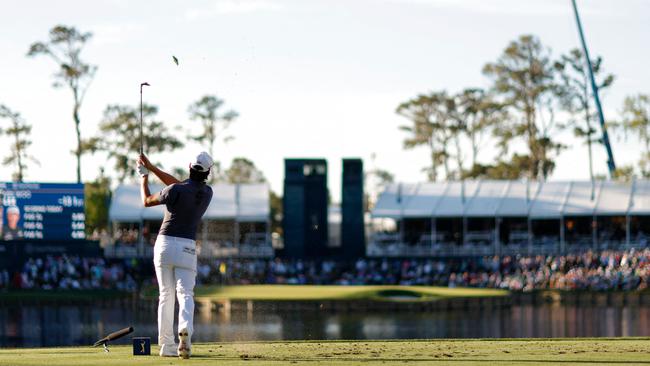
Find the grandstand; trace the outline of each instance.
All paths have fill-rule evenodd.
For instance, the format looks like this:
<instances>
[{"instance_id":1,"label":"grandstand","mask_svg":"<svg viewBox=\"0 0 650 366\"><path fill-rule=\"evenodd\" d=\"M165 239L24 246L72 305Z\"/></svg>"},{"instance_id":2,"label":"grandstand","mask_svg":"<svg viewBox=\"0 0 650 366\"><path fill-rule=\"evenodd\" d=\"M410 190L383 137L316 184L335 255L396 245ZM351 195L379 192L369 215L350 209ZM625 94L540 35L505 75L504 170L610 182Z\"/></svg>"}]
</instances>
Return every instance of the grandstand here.
<instances>
[{"instance_id":1,"label":"grandstand","mask_svg":"<svg viewBox=\"0 0 650 366\"><path fill-rule=\"evenodd\" d=\"M464 256L526 254L558 254L609 249L620 250L647 247L650 231L650 180L637 180L628 183L611 181L581 181L559 182L469 180L461 181L406 184L398 183L389 185L379 197L372 213L371 231L366 252L370 257L453 256Z\"/></svg>"},{"instance_id":2,"label":"grandstand","mask_svg":"<svg viewBox=\"0 0 650 366\"><path fill-rule=\"evenodd\" d=\"M199 247L199 257L272 257L274 253L271 245L270 220L269 187L265 184L230 184L220 183L212 186L213 198L198 229L197 240ZM114 191L109 210L109 219L111 228L110 239L104 249L106 257L152 257L153 246L164 215L164 206L143 208L138 185L120 185ZM151 192L159 191L162 186L152 186Z\"/></svg>"}]
</instances>

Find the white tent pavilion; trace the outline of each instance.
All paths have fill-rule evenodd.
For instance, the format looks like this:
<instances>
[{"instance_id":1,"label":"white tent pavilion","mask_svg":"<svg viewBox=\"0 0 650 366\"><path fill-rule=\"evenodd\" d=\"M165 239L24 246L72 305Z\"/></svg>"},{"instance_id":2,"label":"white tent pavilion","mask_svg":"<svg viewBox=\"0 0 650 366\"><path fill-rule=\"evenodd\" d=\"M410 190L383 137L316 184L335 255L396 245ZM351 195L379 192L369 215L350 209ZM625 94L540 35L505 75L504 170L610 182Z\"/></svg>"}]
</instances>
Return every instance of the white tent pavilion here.
<instances>
[{"instance_id":1,"label":"white tent pavilion","mask_svg":"<svg viewBox=\"0 0 650 366\"><path fill-rule=\"evenodd\" d=\"M197 241L201 246L200 254L204 256L239 256L264 257L273 255L270 238L270 209L269 188L267 184L230 184L220 183L212 185L213 197L197 233ZM114 233L113 246L106 251L118 255L151 255L151 247L164 216L164 206L143 207L140 196L139 185L120 185L114 191L109 210L109 217ZM130 245L121 245L119 236L115 234L122 226L138 232L137 242ZM159 192L162 186L151 185L151 192Z\"/></svg>"},{"instance_id":2,"label":"white tent pavilion","mask_svg":"<svg viewBox=\"0 0 650 366\"><path fill-rule=\"evenodd\" d=\"M370 234L368 254L377 256L444 255L482 255L512 253L554 253L595 249L645 247L650 237L650 180L637 180L629 183L613 181L556 181L544 182L530 181L469 180L464 181L415 183L406 184L396 183L388 185L380 196L372 213L373 219L392 219L396 230Z\"/></svg>"}]
</instances>

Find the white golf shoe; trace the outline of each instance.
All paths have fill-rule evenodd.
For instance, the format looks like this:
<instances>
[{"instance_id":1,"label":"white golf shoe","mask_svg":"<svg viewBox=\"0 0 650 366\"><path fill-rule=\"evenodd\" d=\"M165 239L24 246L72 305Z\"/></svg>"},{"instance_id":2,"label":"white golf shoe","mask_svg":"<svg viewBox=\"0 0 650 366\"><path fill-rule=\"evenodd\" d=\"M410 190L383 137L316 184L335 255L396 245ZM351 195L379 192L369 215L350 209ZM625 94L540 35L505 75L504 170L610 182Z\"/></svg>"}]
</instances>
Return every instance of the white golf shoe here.
<instances>
[{"instance_id":1,"label":"white golf shoe","mask_svg":"<svg viewBox=\"0 0 650 366\"><path fill-rule=\"evenodd\" d=\"M180 330L179 333L179 337L178 356L183 359L189 359L191 354L191 349L188 330L184 328L184 329Z\"/></svg>"},{"instance_id":2,"label":"white golf shoe","mask_svg":"<svg viewBox=\"0 0 650 366\"><path fill-rule=\"evenodd\" d=\"M178 355L177 349L176 345L165 344L161 346L159 355L163 357L177 357Z\"/></svg>"}]
</instances>

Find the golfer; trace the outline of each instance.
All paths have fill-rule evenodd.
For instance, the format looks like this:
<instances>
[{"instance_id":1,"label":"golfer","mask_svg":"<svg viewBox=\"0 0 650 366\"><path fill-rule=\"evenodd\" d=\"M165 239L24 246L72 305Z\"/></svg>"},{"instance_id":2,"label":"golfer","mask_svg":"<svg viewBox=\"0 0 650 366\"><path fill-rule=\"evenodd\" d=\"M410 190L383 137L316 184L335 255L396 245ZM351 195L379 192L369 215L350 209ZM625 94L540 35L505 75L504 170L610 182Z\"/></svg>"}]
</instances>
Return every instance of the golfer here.
<instances>
[{"instance_id":1,"label":"golfer","mask_svg":"<svg viewBox=\"0 0 650 366\"><path fill-rule=\"evenodd\" d=\"M193 328L194 300L193 301L197 261L195 242L197 227L212 198L212 189L206 183L213 161L207 152L202 152L189 165L190 178L182 182L154 166L144 154L140 154L136 169L141 177L141 195L144 206L148 207L165 204L165 215L155 243L154 252L154 265L159 288L158 327L159 334L160 356L178 356L182 358L189 358L191 354L191 339ZM148 174L150 170L167 186L158 193L151 194L148 185ZM173 330L175 293L179 303L178 326L179 342L176 346Z\"/></svg>"},{"instance_id":2,"label":"golfer","mask_svg":"<svg viewBox=\"0 0 650 366\"><path fill-rule=\"evenodd\" d=\"M23 233L18 224L20 220L20 210L17 206L8 207L6 211L7 225L3 232L3 239L7 241L15 240L19 240L23 239ZM0 217L1 220L1 214Z\"/></svg>"}]
</instances>

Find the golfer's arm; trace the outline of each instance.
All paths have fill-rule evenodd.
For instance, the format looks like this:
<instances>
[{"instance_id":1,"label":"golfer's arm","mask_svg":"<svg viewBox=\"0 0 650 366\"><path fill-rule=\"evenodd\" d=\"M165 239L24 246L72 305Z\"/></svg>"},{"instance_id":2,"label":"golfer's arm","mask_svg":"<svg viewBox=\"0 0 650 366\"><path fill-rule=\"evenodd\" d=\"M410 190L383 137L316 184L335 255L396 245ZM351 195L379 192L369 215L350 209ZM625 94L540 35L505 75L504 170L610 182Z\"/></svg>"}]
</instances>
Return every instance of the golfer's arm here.
<instances>
[{"instance_id":1,"label":"golfer's arm","mask_svg":"<svg viewBox=\"0 0 650 366\"><path fill-rule=\"evenodd\" d=\"M151 195L148 184L148 175L141 178L141 187L140 191L143 204L145 207L149 207L159 205L161 204L158 193Z\"/></svg>"},{"instance_id":2,"label":"golfer's arm","mask_svg":"<svg viewBox=\"0 0 650 366\"><path fill-rule=\"evenodd\" d=\"M171 175L154 166L152 166L150 170L150 171L158 177L166 186L180 182L178 179Z\"/></svg>"}]
</instances>

